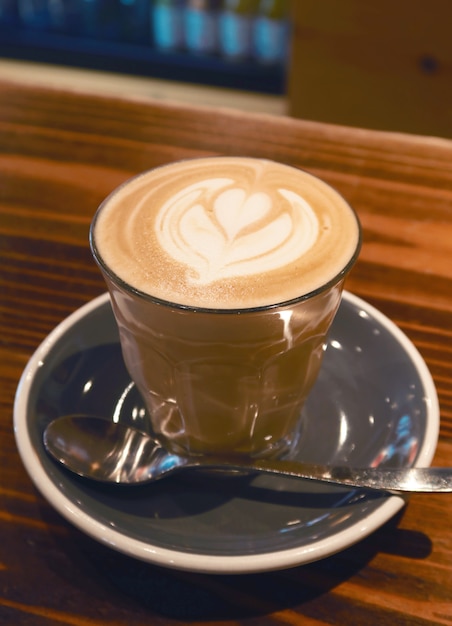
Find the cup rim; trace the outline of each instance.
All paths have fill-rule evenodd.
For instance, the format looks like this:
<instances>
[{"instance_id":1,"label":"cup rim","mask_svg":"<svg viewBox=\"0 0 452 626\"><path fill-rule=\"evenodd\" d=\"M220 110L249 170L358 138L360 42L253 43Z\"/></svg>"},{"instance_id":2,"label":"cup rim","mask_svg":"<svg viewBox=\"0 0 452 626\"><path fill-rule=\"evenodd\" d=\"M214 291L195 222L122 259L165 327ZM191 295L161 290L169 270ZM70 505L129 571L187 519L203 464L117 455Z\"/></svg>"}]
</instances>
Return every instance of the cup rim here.
<instances>
[{"instance_id":1,"label":"cup rim","mask_svg":"<svg viewBox=\"0 0 452 626\"><path fill-rule=\"evenodd\" d=\"M92 255L103 274L109 278L118 288L141 299L157 305L173 309L190 312L224 314L234 315L270 311L275 309L286 308L316 297L342 281L353 267L360 253L362 245L362 227L357 212L337 189L319 177L306 170L289 164L285 165L309 175L327 185L339 195L350 209L355 218L358 230L357 243L353 254L343 268L331 279L315 289L294 298L273 303L251 307L235 307L225 308L188 305L163 299L143 291L131 285L115 273L104 260L96 244L95 235L95 229L98 218L103 209L120 190L135 180L156 170L188 161L222 158L226 157L221 155L216 157L196 157L175 161L146 170L126 180L113 190L101 203L98 207L91 222L89 232L89 242ZM263 160L270 161L270 159L260 159L256 157L248 157L240 156L239 158L249 158L255 160Z\"/></svg>"}]
</instances>

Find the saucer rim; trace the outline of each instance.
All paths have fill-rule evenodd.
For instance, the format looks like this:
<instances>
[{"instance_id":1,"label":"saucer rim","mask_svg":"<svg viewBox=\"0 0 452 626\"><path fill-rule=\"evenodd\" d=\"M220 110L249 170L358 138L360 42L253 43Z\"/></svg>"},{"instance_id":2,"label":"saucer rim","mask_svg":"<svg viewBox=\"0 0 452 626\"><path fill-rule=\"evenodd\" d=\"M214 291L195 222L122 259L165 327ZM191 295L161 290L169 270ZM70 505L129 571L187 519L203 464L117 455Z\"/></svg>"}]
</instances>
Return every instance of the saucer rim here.
<instances>
[{"instance_id":1,"label":"saucer rim","mask_svg":"<svg viewBox=\"0 0 452 626\"><path fill-rule=\"evenodd\" d=\"M189 553L161 547L133 538L106 525L95 519L60 491L50 479L33 447L29 436L27 415L29 398L35 374L42 365L51 348L75 325L95 310L104 306L109 302L109 293L104 293L77 309L54 328L36 350L25 367L17 388L13 413L14 431L17 447L23 463L33 483L50 504L67 520L93 539L128 556L157 565L180 570L202 573L232 574L265 572L297 566L319 560L332 555L358 542L376 530L395 515L407 503L408 497L397 494L386 498L379 507L348 528L313 543L259 554L233 555L208 555L197 553ZM344 290L343 299L372 316L381 326L385 327L405 351L414 365L424 386L427 415L423 444L419 452L415 466L429 466L435 453L439 432L439 405L436 388L430 372L422 356L412 342L399 327L375 307L356 295Z\"/></svg>"}]
</instances>

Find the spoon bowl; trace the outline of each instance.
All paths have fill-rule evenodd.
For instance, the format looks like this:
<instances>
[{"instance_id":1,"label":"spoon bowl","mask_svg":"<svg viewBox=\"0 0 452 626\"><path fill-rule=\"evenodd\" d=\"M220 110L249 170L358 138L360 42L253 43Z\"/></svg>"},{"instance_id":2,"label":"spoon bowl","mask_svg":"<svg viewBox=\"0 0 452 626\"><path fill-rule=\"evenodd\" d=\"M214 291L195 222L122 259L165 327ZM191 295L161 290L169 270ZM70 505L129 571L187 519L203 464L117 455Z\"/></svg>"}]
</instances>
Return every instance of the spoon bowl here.
<instances>
[{"instance_id":1,"label":"spoon bowl","mask_svg":"<svg viewBox=\"0 0 452 626\"><path fill-rule=\"evenodd\" d=\"M174 454L164 449L160 443L147 434L134 428L102 418L80 415L61 417L51 422L44 431L43 440L45 448L51 457L79 476L100 482L127 485L145 484L184 470L208 469L234 472L267 473L345 486L388 492L427 493L441 493L452 492L452 468L356 468L302 463L298 461L225 456L220 455L188 456Z\"/></svg>"}]
</instances>

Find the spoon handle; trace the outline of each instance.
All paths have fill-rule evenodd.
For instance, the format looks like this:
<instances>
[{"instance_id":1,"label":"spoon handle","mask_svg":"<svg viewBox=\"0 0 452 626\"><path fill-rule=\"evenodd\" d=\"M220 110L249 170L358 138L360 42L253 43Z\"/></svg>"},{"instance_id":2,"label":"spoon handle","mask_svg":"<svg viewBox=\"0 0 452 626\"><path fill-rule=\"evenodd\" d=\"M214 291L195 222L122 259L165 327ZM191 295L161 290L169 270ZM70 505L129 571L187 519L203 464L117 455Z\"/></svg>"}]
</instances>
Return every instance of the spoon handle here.
<instances>
[{"instance_id":1,"label":"spoon handle","mask_svg":"<svg viewBox=\"0 0 452 626\"><path fill-rule=\"evenodd\" d=\"M244 461L240 460L215 458L201 458L191 466L215 469L223 469L243 470L261 472L315 480L337 485L369 489L381 491L415 493L441 493L452 492L452 467L404 468L355 468L309 464L296 461L284 460L256 460Z\"/></svg>"}]
</instances>

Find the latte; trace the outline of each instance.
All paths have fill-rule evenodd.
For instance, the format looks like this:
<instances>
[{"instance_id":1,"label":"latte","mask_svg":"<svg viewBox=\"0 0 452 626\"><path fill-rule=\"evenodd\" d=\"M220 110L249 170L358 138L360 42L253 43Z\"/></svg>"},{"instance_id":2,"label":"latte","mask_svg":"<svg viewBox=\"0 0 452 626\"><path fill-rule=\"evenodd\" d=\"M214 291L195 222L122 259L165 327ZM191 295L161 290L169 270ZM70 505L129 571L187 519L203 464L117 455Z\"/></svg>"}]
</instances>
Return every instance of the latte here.
<instances>
[{"instance_id":1,"label":"latte","mask_svg":"<svg viewBox=\"0 0 452 626\"><path fill-rule=\"evenodd\" d=\"M193 454L226 453L259 457L286 454L296 443L303 424L301 417L303 403L316 379L324 352L326 335L340 303L343 282L359 251L360 229L354 212L340 195L320 180L300 170L265 160L221 157L185 161L155 169L136 177L111 194L101 206L93 222L91 232L91 247L109 288L125 363L148 408L151 432L171 451Z\"/></svg>"},{"instance_id":2,"label":"latte","mask_svg":"<svg viewBox=\"0 0 452 626\"><path fill-rule=\"evenodd\" d=\"M107 199L97 217L94 234L97 253L106 267L131 287L159 299L197 308L232 309L266 306L300 297L321 288L337 277L347 266L356 253L359 236L359 227L355 213L338 193L316 177L292 167L265 160L246 158L214 157L189 160L161 167L141 175L119 188Z\"/></svg>"}]
</instances>

